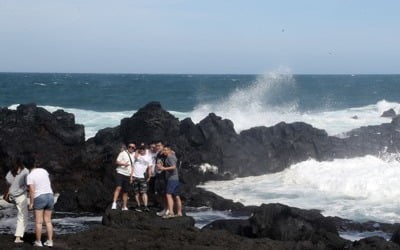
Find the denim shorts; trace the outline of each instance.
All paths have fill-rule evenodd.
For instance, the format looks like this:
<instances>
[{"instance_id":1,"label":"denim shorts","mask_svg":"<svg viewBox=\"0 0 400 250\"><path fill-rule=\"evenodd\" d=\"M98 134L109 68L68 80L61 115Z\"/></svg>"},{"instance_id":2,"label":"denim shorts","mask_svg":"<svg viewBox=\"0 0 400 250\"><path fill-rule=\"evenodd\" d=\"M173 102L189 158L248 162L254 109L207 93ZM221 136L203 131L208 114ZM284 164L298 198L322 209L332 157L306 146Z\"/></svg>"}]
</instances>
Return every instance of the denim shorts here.
<instances>
[{"instance_id":1,"label":"denim shorts","mask_svg":"<svg viewBox=\"0 0 400 250\"><path fill-rule=\"evenodd\" d=\"M179 180L168 180L167 184L167 188L166 192L167 194L171 194L177 196L179 196L180 192L180 187Z\"/></svg>"},{"instance_id":2,"label":"denim shorts","mask_svg":"<svg viewBox=\"0 0 400 250\"><path fill-rule=\"evenodd\" d=\"M48 193L46 194L42 194L35 198L34 197L34 202L33 206L34 210L53 210L54 206L54 197L52 193Z\"/></svg>"}]
</instances>

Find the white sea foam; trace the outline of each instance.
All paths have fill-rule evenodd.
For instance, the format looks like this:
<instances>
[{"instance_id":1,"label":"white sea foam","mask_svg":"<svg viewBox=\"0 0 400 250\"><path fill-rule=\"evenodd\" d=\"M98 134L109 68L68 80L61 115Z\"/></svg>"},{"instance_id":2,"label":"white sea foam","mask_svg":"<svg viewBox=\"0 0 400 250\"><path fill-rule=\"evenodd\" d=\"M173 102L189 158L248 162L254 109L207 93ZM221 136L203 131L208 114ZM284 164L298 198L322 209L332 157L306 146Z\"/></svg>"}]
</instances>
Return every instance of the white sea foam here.
<instances>
[{"instance_id":1,"label":"white sea foam","mask_svg":"<svg viewBox=\"0 0 400 250\"><path fill-rule=\"evenodd\" d=\"M208 172L216 174L218 173L218 167L210 164L209 163L205 163L198 166L198 167L201 172L204 173Z\"/></svg>"},{"instance_id":2,"label":"white sea foam","mask_svg":"<svg viewBox=\"0 0 400 250\"><path fill-rule=\"evenodd\" d=\"M32 84L35 84L33 85L43 86L47 86L47 84L39 82L36 82Z\"/></svg>"},{"instance_id":3,"label":"white sea foam","mask_svg":"<svg viewBox=\"0 0 400 250\"><path fill-rule=\"evenodd\" d=\"M361 107L356 107L338 110L307 112L299 112L296 101L286 101L279 105L272 105L267 103L268 99L275 98L284 92L291 91L296 85L294 78L289 72L273 72L258 77L256 81L248 87L237 89L231 93L226 98L214 103L201 103L195 107L190 116L194 122L198 122L212 112L224 118L232 120L237 132L256 126L272 126L283 121L288 123L300 121L310 124L317 128L323 129L327 131L329 135L339 135L352 129L368 125L375 125L387 122L391 122L389 118L384 118L380 117L383 112L393 107L397 114L400 110L400 103L390 102L382 100L377 103Z\"/></svg>"},{"instance_id":4,"label":"white sea foam","mask_svg":"<svg viewBox=\"0 0 400 250\"><path fill-rule=\"evenodd\" d=\"M400 112L400 103L390 102L383 100L376 103L361 107L354 107L340 110L336 110L308 112L299 112L296 100L289 101L285 100L279 105L268 104L268 100L273 99L277 99L283 93L290 91L296 87L296 83L289 71L283 70L259 76L255 82L248 87L236 89L225 98L219 101L212 103L200 103L190 112L185 112L169 111L180 120L189 117L196 123L205 118L209 113L213 112L222 117L232 120L237 132L256 126L272 126L283 121L288 123L300 121L310 124L317 128L323 129L327 131L329 135L339 135L352 129L369 125L375 125L391 121L387 118L380 117L383 112L393 107L397 114ZM52 112L58 109L63 109L68 112L75 114L76 122L85 125L85 130L86 138L94 137L98 130L108 127L114 127L120 124L121 119L127 117L131 117L137 110L131 110L112 112L98 112L89 110L51 106L42 106ZM16 108L17 105L12 105L11 108Z\"/></svg>"},{"instance_id":5,"label":"white sea foam","mask_svg":"<svg viewBox=\"0 0 400 250\"><path fill-rule=\"evenodd\" d=\"M386 222L400 222L400 185L400 163L395 160L387 161L371 156L350 159L337 159L333 161L319 162L311 159L294 165L282 172L254 177L239 178L229 181L208 182L202 187L224 197L249 205L258 205L264 203L281 203L307 209L320 209L325 216L336 216L361 221L372 220Z\"/></svg>"},{"instance_id":6,"label":"white sea foam","mask_svg":"<svg viewBox=\"0 0 400 250\"><path fill-rule=\"evenodd\" d=\"M247 219L250 217L248 216L235 216L229 211L217 211L207 207L195 208L186 207L186 215L193 217L195 220L195 226L199 228L202 228L213 221L217 220L238 219Z\"/></svg>"}]
</instances>

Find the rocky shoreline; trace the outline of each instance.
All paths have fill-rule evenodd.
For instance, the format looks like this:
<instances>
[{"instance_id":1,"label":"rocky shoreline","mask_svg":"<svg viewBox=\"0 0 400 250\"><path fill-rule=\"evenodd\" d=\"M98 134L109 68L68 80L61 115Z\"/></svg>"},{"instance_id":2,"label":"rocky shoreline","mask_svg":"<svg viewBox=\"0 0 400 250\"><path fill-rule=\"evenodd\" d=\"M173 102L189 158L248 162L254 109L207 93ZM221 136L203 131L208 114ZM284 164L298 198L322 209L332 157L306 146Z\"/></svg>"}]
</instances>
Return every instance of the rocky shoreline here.
<instances>
[{"instance_id":1,"label":"rocky shoreline","mask_svg":"<svg viewBox=\"0 0 400 250\"><path fill-rule=\"evenodd\" d=\"M42 164L51 174L55 191L61 193L56 206L57 211L82 211L104 213L104 226L83 233L60 236L60 249L129 248L190 248L237 249L250 247L257 249L370 249L399 249L397 225L379 224L383 231L393 233L393 242L387 242L381 238L370 238L351 243L338 236L338 228L355 228L369 230L375 223L357 223L337 218L325 218L317 211L293 208L278 204L263 205L259 207L247 207L198 188L197 185L208 180L222 180L281 171L292 164L311 158L321 161L341 158L397 152L400 144L400 116L395 116L390 123L359 128L348 132L345 138L328 136L326 132L301 122L287 124L283 122L271 127L257 127L242 131L239 135L235 132L233 123L214 114L210 114L196 125L188 118L180 121L162 108L159 103L153 102L146 105L131 117L122 120L120 126L100 130L94 137L85 142L83 125L75 124L74 115L61 110L51 113L33 104L21 105L15 111L4 108L0 109L0 175L4 176L13 157L35 152ZM220 210L231 210L245 212L252 215L249 220L217 221L200 230L195 228L193 220L187 217L158 222L156 217L146 218L146 223L134 223L142 217L131 210L124 215L106 209L110 203L113 185L114 160L122 144L132 141L148 143L159 139L168 142L176 152L181 161L180 174L183 185L182 196L185 206L199 207L205 206ZM128 216L129 225L112 226L119 220L120 216ZM7 243L10 236L2 235L2 249L15 246ZM204 162L217 168L202 169ZM5 190L4 178L0 180L0 190ZM170 228L165 229L165 224L172 224Z\"/></svg>"}]
</instances>

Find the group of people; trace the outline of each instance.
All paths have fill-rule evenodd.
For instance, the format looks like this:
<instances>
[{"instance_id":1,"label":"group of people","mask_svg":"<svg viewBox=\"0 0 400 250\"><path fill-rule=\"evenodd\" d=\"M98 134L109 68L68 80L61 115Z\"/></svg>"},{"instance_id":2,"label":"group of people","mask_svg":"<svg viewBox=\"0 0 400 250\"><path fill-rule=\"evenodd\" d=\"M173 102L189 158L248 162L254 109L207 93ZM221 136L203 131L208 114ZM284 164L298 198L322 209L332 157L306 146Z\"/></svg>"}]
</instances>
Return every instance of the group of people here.
<instances>
[{"instance_id":1,"label":"group of people","mask_svg":"<svg viewBox=\"0 0 400 250\"><path fill-rule=\"evenodd\" d=\"M113 197L112 209L117 209L117 200L122 191L122 211L129 210L127 205L129 193L132 186L137 205L136 210L141 211L149 211L148 204L148 192L152 193L157 197L159 202L163 205L163 210L156 214L165 218L172 218L178 216L182 216L182 203L180 197L180 189L178 169L177 166L178 162L175 153L170 146L165 145L162 141L151 143L147 148L143 143L136 147L135 143L128 143L127 148L123 147L116 160L116 176L115 178L116 186Z\"/></svg>"},{"instance_id":2,"label":"group of people","mask_svg":"<svg viewBox=\"0 0 400 250\"><path fill-rule=\"evenodd\" d=\"M138 147L133 143L129 143L127 147L122 148L116 160L116 174L115 178L116 186L113 197L112 209L117 209L117 199L122 192L122 210L128 210L128 196L132 186L134 192L137 205L136 210L148 212L148 192L154 194L158 201L163 206L163 210L156 214L165 218L170 218L182 216L182 203L180 197L180 188L178 170L177 166L178 162L175 153L170 146L165 145L161 141L150 144L148 148L142 143ZM34 210L35 222L35 233L36 239L33 246L41 247L42 245L53 247L53 227L51 218L54 205L54 197L48 172L38 164L33 154L22 159L16 159L6 176L6 180L9 186L4 198L10 202L14 203L17 209L17 223L15 233L15 243L23 243L23 237L26 230L28 219L28 210ZM43 244L41 240L43 223L45 224L47 233L47 239Z\"/></svg>"},{"instance_id":3,"label":"group of people","mask_svg":"<svg viewBox=\"0 0 400 250\"><path fill-rule=\"evenodd\" d=\"M16 159L11 169L6 176L6 180L10 187L4 197L15 205L18 211L17 214L17 222L14 243L23 243L23 238L26 228L28 220L28 191L29 193L29 210L34 210L35 220L35 233L36 239L33 246L41 247L44 245L49 247L53 247L53 227L51 219L54 206L54 197L48 172L44 169L39 167L34 156L28 156L24 159ZM43 244L41 240L43 223L45 223L47 234L47 239Z\"/></svg>"}]
</instances>

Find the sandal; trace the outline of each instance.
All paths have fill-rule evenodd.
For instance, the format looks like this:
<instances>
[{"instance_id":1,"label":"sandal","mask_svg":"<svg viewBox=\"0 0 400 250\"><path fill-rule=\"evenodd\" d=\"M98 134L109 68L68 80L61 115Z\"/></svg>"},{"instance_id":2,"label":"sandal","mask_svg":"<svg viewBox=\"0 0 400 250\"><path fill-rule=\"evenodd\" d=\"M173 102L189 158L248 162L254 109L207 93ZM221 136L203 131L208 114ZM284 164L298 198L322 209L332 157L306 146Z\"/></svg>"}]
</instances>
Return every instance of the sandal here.
<instances>
[{"instance_id":1,"label":"sandal","mask_svg":"<svg viewBox=\"0 0 400 250\"><path fill-rule=\"evenodd\" d=\"M168 219L173 218L176 216L172 214L168 214L161 217L164 219Z\"/></svg>"}]
</instances>

